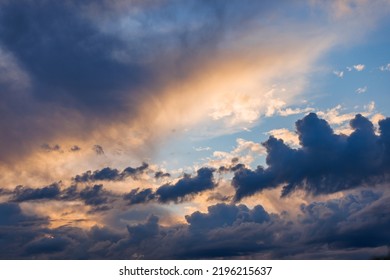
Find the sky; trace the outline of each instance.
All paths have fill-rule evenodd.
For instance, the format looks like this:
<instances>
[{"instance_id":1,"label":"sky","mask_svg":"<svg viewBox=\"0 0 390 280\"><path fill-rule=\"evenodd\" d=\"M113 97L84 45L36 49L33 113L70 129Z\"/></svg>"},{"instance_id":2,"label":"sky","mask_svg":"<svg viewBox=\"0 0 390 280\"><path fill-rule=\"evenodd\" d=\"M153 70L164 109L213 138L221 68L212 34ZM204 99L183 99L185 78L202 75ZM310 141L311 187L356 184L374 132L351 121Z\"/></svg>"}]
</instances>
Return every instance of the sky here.
<instances>
[{"instance_id":1,"label":"sky","mask_svg":"<svg viewBox=\"0 0 390 280\"><path fill-rule=\"evenodd\" d=\"M0 259L362 259L385 258L390 255L390 96L390 0L283 1L215 0L106 0L86 1L0 0L0 247Z\"/></svg>"}]
</instances>

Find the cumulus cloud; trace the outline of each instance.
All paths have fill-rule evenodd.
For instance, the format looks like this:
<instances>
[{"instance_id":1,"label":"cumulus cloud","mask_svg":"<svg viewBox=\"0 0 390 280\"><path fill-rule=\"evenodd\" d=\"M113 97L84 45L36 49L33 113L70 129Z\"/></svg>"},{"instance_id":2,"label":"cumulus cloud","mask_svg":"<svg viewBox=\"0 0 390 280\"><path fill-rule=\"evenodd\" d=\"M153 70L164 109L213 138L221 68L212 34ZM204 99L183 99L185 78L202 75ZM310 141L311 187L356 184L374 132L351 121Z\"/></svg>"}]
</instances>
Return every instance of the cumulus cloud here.
<instances>
[{"instance_id":1,"label":"cumulus cloud","mask_svg":"<svg viewBox=\"0 0 390 280\"><path fill-rule=\"evenodd\" d=\"M196 194L206 190L209 190L215 188L216 184L213 180L213 175L214 169L210 168L202 168L197 171L197 175L193 177L186 175L175 184L167 184L162 186L156 190L156 194L160 202L171 202L169 201L177 202L183 199L187 196Z\"/></svg>"},{"instance_id":2,"label":"cumulus cloud","mask_svg":"<svg viewBox=\"0 0 390 280\"><path fill-rule=\"evenodd\" d=\"M33 156L41 143L57 143L76 140L84 147L97 141L105 147L120 137L126 147L143 156L153 152L153 147L174 128L204 126L205 122L218 127L206 128L214 133L230 132L255 125L260 117L273 115L280 107L292 104L304 86L306 77L318 57L339 41L332 32L324 34L321 24L316 24L318 17L303 17L308 31L302 32L302 22L286 20L289 3L235 1L191 1L189 5L173 0L158 4L149 1L113 2L102 1L82 3L73 1L55 3L37 0L36 1L2 2L0 18L1 69L6 69L1 81L1 97L4 105L0 119L3 132L0 138L1 162L8 162L28 155ZM326 16L328 11L319 4L318 13ZM273 90L274 83L284 90ZM221 121L210 123L210 116ZM23 90L17 86L23 80ZM179 19L175 15L189 15ZM21 128L14 132L13 127Z\"/></svg>"},{"instance_id":3,"label":"cumulus cloud","mask_svg":"<svg viewBox=\"0 0 390 280\"><path fill-rule=\"evenodd\" d=\"M122 181L129 177L133 178L133 179L137 180L139 176L148 170L149 166L147 163L144 163L140 166L135 168L131 167L128 167L121 171L107 167L100 170L95 170L94 172L88 171L80 175L76 175L73 179L74 182L79 183L83 183L99 181Z\"/></svg>"},{"instance_id":4,"label":"cumulus cloud","mask_svg":"<svg viewBox=\"0 0 390 280\"><path fill-rule=\"evenodd\" d=\"M214 189L218 185L214 182L213 173L215 170L214 168L202 167L197 172L196 176L192 176L188 174L184 174L184 177L178 180L175 184L169 183L161 186L154 191L150 188L146 189L134 189L129 193L124 195L124 199L128 201L131 204L145 203L152 200L155 200L161 203L165 203L174 202L176 203L184 201L190 197L205 191Z\"/></svg>"},{"instance_id":5,"label":"cumulus cloud","mask_svg":"<svg viewBox=\"0 0 390 280\"><path fill-rule=\"evenodd\" d=\"M236 170L232 183L236 191L235 200L240 200L263 190L283 185L282 196L286 196L298 189L302 189L314 195L334 193L340 191L360 186L364 184L373 185L387 181L390 170L388 165L389 159L388 150L389 142L387 138L389 118L379 122L380 135L376 135L373 124L366 118L359 114L349 122L353 131L349 136L336 134L325 120L321 119L314 113L310 114L295 123L301 147L297 149L290 148L282 141L272 136L263 144L267 150L267 168L259 167L254 170L243 168Z\"/></svg>"},{"instance_id":6,"label":"cumulus cloud","mask_svg":"<svg viewBox=\"0 0 390 280\"><path fill-rule=\"evenodd\" d=\"M353 65L353 67L356 71L360 71L359 72L364 70L365 66L366 65L360 64L356 64L358 65Z\"/></svg>"},{"instance_id":7,"label":"cumulus cloud","mask_svg":"<svg viewBox=\"0 0 390 280\"><path fill-rule=\"evenodd\" d=\"M266 133L278 139L280 139L284 141L287 144L294 147L298 147L299 145L299 138L297 134L296 133L285 128L280 128L282 129L274 129Z\"/></svg>"},{"instance_id":8,"label":"cumulus cloud","mask_svg":"<svg viewBox=\"0 0 390 280\"><path fill-rule=\"evenodd\" d=\"M357 114L359 113L355 112L345 112L346 108L339 104L338 105L332 108L328 109L324 111L320 111L316 112L317 115L322 118L326 120L329 124L334 125L342 125L350 121ZM362 110L360 114L366 117L368 117L372 115L375 111L375 103L376 102L372 101L371 102L365 105L364 106L364 111Z\"/></svg>"},{"instance_id":9,"label":"cumulus cloud","mask_svg":"<svg viewBox=\"0 0 390 280\"><path fill-rule=\"evenodd\" d=\"M86 186L86 187L79 189L77 186L73 185L69 187L63 187L61 183L54 183L48 186L34 188L23 186L17 186L12 190L0 190L0 196L4 196L10 202L22 203L23 202L32 202L49 203L55 201L64 203L67 202L76 202L78 201L83 202L86 206L90 206L90 212L99 211L105 211L111 208L111 204L115 201L119 199L121 195L108 190L101 185Z\"/></svg>"},{"instance_id":10,"label":"cumulus cloud","mask_svg":"<svg viewBox=\"0 0 390 280\"><path fill-rule=\"evenodd\" d=\"M338 44L361 36L379 16L388 14L388 6L381 1L311 1L307 3L239 0L225 1L132 1L57 2L23 1L0 1L0 160L1 186L14 186L26 181L13 189L0 187L0 216L0 259L85 259L310 258L371 257L389 244L389 196L386 185L376 191L364 189L364 185L387 184L390 162L390 120L379 114L373 116L379 127L378 132L365 117L339 113L342 108L310 115L297 122L297 132L274 130L264 145L238 137L236 146L231 152L215 151L205 167L196 167L196 173L174 178L171 171L158 171L144 163L140 166L117 169L112 166L129 166L128 160L149 161L163 140L184 130L195 137L207 137L247 130L257 125L262 117L287 116L310 112L313 108L301 108L297 103L318 58ZM284 204L300 189L313 195L295 212L272 213L254 197L251 205L237 204L239 200L258 192L283 186ZM328 124L342 124L351 120L351 135L341 135L332 130ZM267 155L266 166L252 170L247 166L262 155ZM344 71L364 71L364 65L355 65ZM374 114L374 106L367 106L368 114ZM339 71L336 75L342 76L348 72ZM136 180L149 176L150 181ZM290 13L297 10L299 18Z\"/></svg>"},{"instance_id":11,"label":"cumulus cloud","mask_svg":"<svg viewBox=\"0 0 390 280\"><path fill-rule=\"evenodd\" d=\"M61 193L59 184L58 183L54 183L54 184L40 188L31 188L22 186L18 186L14 189L13 193L13 197L12 200L16 202L20 202L32 200L49 199L53 199L57 198L60 194Z\"/></svg>"},{"instance_id":12,"label":"cumulus cloud","mask_svg":"<svg viewBox=\"0 0 390 280\"><path fill-rule=\"evenodd\" d=\"M154 192L151 188L145 189L140 190L139 188L131 190L129 193L128 193L123 196L123 199L130 202L129 203L130 205L134 204L145 203L149 201L154 200L156 196Z\"/></svg>"},{"instance_id":13,"label":"cumulus cloud","mask_svg":"<svg viewBox=\"0 0 390 280\"><path fill-rule=\"evenodd\" d=\"M206 214L202 213L198 211L186 216L186 220L190 225L190 230L197 231L208 231L212 230L216 228L227 227L237 224L254 222L252 223L262 223L270 220L269 214L265 211L263 207L259 205L250 210L247 206L243 205L229 205L221 203L208 207L208 213Z\"/></svg>"},{"instance_id":14,"label":"cumulus cloud","mask_svg":"<svg viewBox=\"0 0 390 280\"><path fill-rule=\"evenodd\" d=\"M0 232L6 241L0 254L0 258L31 259L183 259L215 258L298 259L346 258L350 259L361 258L371 258L379 254L386 254L386 246L389 241L389 228L390 222L388 215L389 196L381 192L362 190L338 198L304 204L300 206L297 216L292 216L288 213L273 214L268 212L259 204L251 208L243 204L237 205L221 203L209 206L205 212L196 211L186 216L186 224L162 226L157 215L149 215L142 221L125 226L123 230L117 230L108 226L94 226L85 229L66 226L55 228L46 227L45 220L38 217L25 215L17 204L0 204ZM13 229L12 235L9 228Z\"/></svg>"}]
</instances>

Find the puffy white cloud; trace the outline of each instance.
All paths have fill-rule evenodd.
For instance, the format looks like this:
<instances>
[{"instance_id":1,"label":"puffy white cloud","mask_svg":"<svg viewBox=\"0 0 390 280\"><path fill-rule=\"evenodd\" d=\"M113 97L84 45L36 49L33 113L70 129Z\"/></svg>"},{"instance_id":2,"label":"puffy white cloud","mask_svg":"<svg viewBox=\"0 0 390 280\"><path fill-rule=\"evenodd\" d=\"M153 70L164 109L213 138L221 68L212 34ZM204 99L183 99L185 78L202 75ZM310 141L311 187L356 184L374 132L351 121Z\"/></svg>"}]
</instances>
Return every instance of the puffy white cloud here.
<instances>
[{"instance_id":1,"label":"puffy white cloud","mask_svg":"<svg viewBox=\"0 0 390 280\"><path fill-rule=\"evenodd\" d=\"M366 65L360 64L356 64L358 65L353 65L353 67L356 71L360 71L359 72L364 70L365 66Z\"/></svg>"}]
</instances>

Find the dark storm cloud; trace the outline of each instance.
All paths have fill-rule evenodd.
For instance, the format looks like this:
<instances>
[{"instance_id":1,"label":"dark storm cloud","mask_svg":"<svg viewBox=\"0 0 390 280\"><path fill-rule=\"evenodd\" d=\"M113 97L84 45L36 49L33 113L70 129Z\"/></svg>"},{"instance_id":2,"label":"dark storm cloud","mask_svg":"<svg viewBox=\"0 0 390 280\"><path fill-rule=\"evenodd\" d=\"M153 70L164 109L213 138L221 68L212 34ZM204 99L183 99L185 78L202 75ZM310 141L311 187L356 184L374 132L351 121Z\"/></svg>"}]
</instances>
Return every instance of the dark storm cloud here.
<instances>
[{"instance_id":1,"label":"dark storm cloud","mask_svg":"<svg viewBox=\"0 0 390 280\"><path fill-rule=\"evenodd\" d=\"M138 243L143 240L151 238L157 235L159 231L159 225L158 223L159 219L157 216L151 215L144 224L140 224L132 226L127 225L127 229L129 233L131 241Z\"/></svg>"},{"instance_id":2,"label":"dark storm cloud","mask_svg":"<svg viewBox=\"0 0 390 280\"><path fill-rule=\"evenodd\" d=\"M122 173L124 177L130 176L134 178L137 178L137 176L143 173L147 170L149 166L148 164L144 162L141 166L135 168L129 167L125 168Z\"/></svg>"},{"instance_id":3,"label":"dark storm cloud","mask_svg":"<svg viewBox=\"0 0 390 280\"><path fill-rule=\"evenodd\" d=\"M134 204L145 203L151 201L156 201L160 203L166 203L173 202L177 203L182 202L192 196L208 190L214 189L217 185L214 181L213 173L216 169L204 167L197 170L197 176L192 176L186 173L183 178L182 178L174 184L167 184L160 186L154 193L151 188L143 189L134 189L129 193L125 194L123 197L124 199L129 201L129 204Z\"/></svg>"},{"instance_id":4,"label":"dark storm cloud","mask_svg":"<svg viewBox=\"0 0 390 280\"><path fill-rule=\"evenodd\" d=\"M131 177L137 181L139 175L143 174L144 172L148 170L149 165L146 163L144 163L140 166L135 168L131 167L127 167L121 172L116 169L112 169L107 167L100 170L93 171L95 172L88 171L80 175L76 175L72 180L77 183L81 183L99 181L120 181L124 180L129 177Z\"/></svg>"},{"instance_id":5,"label":"dark storm cloud","mask_svg":"<svg viewBox=\"0 0 390 280\"><path fill-rule=\"evenodd\" d=\"M9 226L22 226L26 225L26 226L34 224L34 225L39 224L46 223L46 219L42 218L39 218L33 215L27 215L23 213L20 207L17 203L0 203L0 227Z\"/></svg>"},{"instance_id":6,"label":"dark storm cloud","mask_svg":"<svg viewBox=\"0 0 390 280\"><path fill-rule=\"evenodd\" d=\"M64 250L69 243L69 241L68 240L61 237L46 237L35 240L27 244L25 249L25 253L28 255L33 255L35 256L41 254L50 254L60 252Z\"/></svg>"},{"instance_id":7,"label":"dark storm cloud","mask_svg":"<svg viewBox=\"0 0 390 280\"><path fill-rule=\"evenodd\" d=\"M31 188L23 186L18 186L14 189L13 194L12 201L19 202L34 200L48 199L49 200L58 198L61 192L60 187L58 183L52 183L54 184L40 188Z\"/></svg>"},{"instance_id":8,"label":"dark storm cloud","mask_svg":"<svg viewBox=\"0 0 390 280\"><path fill-rule=\"evenodd\" d=\"M244 197L252 195L265 189L274 188L284 183L282 196L287 196L297 189L303 189L307 192L315 195L332 193L357 187L363 184L372 185L383 182L389 181L390 165L390 156L389 152L390 140L388 136L390 129L388 118L379 122L380 135L376 135L373 124L366 118L359 114L350 122L353 133L349 136L336 134L325 120L319 118L313 112L295 123L301 147L297 149L290 148L282 141L271 136L263 145L267 151L266 161L268 168L259 167L253 171L247 168L240 168L235 172L232 184L236 190L235 201L240 200Z\"/></svg>"},{"instance_id":9,"label":"dark storm cloud","mask_svg":"<svg viewBox=\"0 0 390 280\"><path fill-rule=\"evenodd\" d=\"M92 187L87 187L81 191L80 192L80 198L85 201L86 205L99 205L107 203L108 201L107 197L105 196L105 192L103 189L103 185L95 185Z\"/></svg>"},{"instance_id":10,"label":"dark storm cloud","mask_svg":"<svg viewBox=\"0 0 390 280\"><path fill-rule=\"evenodd\" d=\"M388 214L390 210L388 197L382 197L382 194L366 190L358 193L350 194L338 199L330 200L323 202L314 202L308 205L301 205L302 214L300 218L300 223L305 229L302 235L302 240L308 245L314 244L321 246L321 244L326 244L332 249L357 248L387 246L390 241L390 221Z\"/></svg>"},{"instance_id":11,"label":"dark storm cloud","mask_svg":"<svg viewBox=\"0 0 390 280\"><path fill-rule=\"evenodd\" d=\"M33 79L34 85L34 94L38 99L46 101L56 101L71 102L75 100L77 105L83 105L87 108L95 107L102 110L112 105L120 108L120 102L117 95L107 95L108 91L114 93L127 85L135 85L139 83L143 76L146 69L134 63L125 65L112 59L112 50L124 48L123 42L111 35L103 33L80 13L82 7L74 3L35 1L21 1L2 4L0 18L0 39L3 46L13 53Z\"/></svg>"},{"instance_id":12,"label":"dark storm cloud","mask_svg":"<svg viewBox=\"0 0 390 280\"><path fill-rule=\"evenodd\" d=\"M251 23L251 19L265 13L275 6L274 1L189 1L131 1L127 2L93 1L21 1L1 1L0 6L0 56L8 58L4 72L14 71L15 75L0 80L0 97L3 105L0 109L0 128L2 132L0 137L1 161L5 162L29 154L41 143L54 141L64 136L75 136L86 135L90 132L105 125L115 124L127 117L134 120L140 113L140 105L150 98L159 98L160 89L173 80L179 80L189 76L206 59L217 50L226 32L238 32ZM94 149L99 155L103 151ZM166 69L170 69L168 77Z\"/></svg>"},{"instance_id":13,"label":"dark storm cloud","mask_svg":"<svg viewBox=\"0 0 390 280\"><path fill-rule=\"evenodd\" d=\"M234 172L241 169L245 167L245 165L241 163L238 163L238 164L227 166L222 166L218 168L218 172L223 173L230 172Z\"/></svg>"},{"instance_id":14,"label":"dark storm cloud","mask_svg":"<svg viewBox=\"0 0 390 280\"><path fill-rule=\"evenodd\" d=\"M185 217L187 221L190 225L190 230L202 231L225 227L233 226L235 224L239 224L247 222L262 223L270 220L269 214L265 211L263 207L259 205L254 207L251 211L246 205L230 205L221 203L208 207L208 212L207 214L197 211L192 214Z\"/></svg>"},{"instance_id":15,"label":"dark storm cloud","mask_svg":"<svg viewBox=\"0 0 390 280\"><path fill-rule=\"evenodd\" d=\"M0 259L19 259L23 258L23 246L35 238L40 235L41 230L48 224L48 218L40 217L33 215L28 215L22 212L20 206L16 203L0 203L0 248L1 246L0 255Z\"/></svg>"},{"instance_id":16,"label":"dark storm cloud","mask_svg":"<svg viewBox=\"0 0 390 280\"><path fill-rule=\"evenodd\" d=\"M205 167L198 170L196 176L192 177L190 175L186 175L175 184L174 185L168 184L161 186L155 191L159 201L164 203L172 201L173 202L179 202L189 195L194 195L207 190L210 190L216 187L216 184L213 179L213 172L216 171L212 168Z\"/></svg>"},{"instance_id":17,"label":"dark storm cloud","mask_svg":"<svg viewBox=\"0 0 390 280\"><path fill-rule=\"evenodd\" d=\"M231 161L230 165L222 166L218 168L218 172L221 173L234 172L240 169L245 167L245 165L241 163L239 163L239 158L237 157L235 157L231 159Z\"/></svg>"},{"instance_id":18,"label":"dark storm cloud","mask_svg":"<svg viewBox=\"0 0 390 280\"><path fill-rule=\"evenodd\" d=\"M0 243L2 247L0 258L28 259L32 258L45 259L187 259L235 258L273 259L314 258L373 258L372 254L390 243L389 197L383 193L364 190L363 191L351 193L340 198L302 205L297 218L285 213L278 215L268 213L260 204L251 209L244 205L217 204L208 207L207 212L203 213L197 211L186 217L188 224L165 227L159 224L159 217L152 215L127 226L120 222L122 229L95 226L87 230L75 227L64 226L52 229L47 228L38 217L24 215L17 204L11 203L0 204Z\"/></svg>"},{"instance_id":19,"label":"dark storm cloud","mask_svg":"<svg viewBox=\"0 0 390 280\"><path fill-rule=\"evenodd\" d=\"M83 201L87 205L92 207L91 212L107 211L112 208L112 203L120 197L119 195L107 190L101 185L86 186L86 187L80 190L74 185L67 188L61 188L59 183L55 183L41 188L32 188L24 186L18 186L11 190L4 191L4 193L0 193L0 195L9 196L8 200L11 202L34 202L42 200L49 201Z\"/></svg>"},{"instance_id":20,"label":"dark storm cloud","mask_svg":"<svg viewBox=\"0 0 390 280\"><path fill-rule=\"evenodd\" d=\"M126 194L123 197L124 200L129 201L129 203L130 205L135 204L145 203L149 201L154 200L156 196L152 189L150 188L139 190L139 188L129 191L131 192Z\"/></svg>"}]
</instances>

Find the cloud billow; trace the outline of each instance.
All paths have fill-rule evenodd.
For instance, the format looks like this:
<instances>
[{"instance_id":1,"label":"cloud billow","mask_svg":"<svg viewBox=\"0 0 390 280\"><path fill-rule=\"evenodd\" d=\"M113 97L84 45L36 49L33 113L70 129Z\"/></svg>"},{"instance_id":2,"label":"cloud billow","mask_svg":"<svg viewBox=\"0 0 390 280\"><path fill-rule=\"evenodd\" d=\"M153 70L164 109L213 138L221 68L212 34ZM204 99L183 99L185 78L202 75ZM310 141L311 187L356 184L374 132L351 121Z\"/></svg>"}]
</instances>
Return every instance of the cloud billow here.
<instances>
[{"instance_id":1,"label":"cloud billow","mask_svg":"<svg viewBox=\"0 0 390 280\"><path fill-rule=\"evenodd\" d=\"M197 170L196 176L192 176L186 173L183 178L182 178L174 184L167 184L160 186L155 192L150 188L140 190L139 188L133 190L129 193L124 195L123 198L129 201L129 204L134 204L145 203L151 201L156 201L160 203L166 203L173 202L178 203L183 201L187 199L191 196L195 195L208 190L214 189L217 185L214 181L213 172L216 170L213 168L204 167Z\"/></svg>"},{"instance_id":2,"label":"cloud billow","mask_svg":"<svg viewBox=\"0 0 390 280\"><path fill-rule=\"evenodd\" d=\"M135 168L131 167L127 167L121 172L116 169L113 169L109 167L106 167L100 170L95 170L94 172L88 171L80 175L76 175L73 179L74 182L79 183L84 183L98 181L122 181L129 177L131 177L136 180L142 174L147 170L149 166L147 163L144 163L140 166Z\"/></svg>"},{"instance_id":3,"label":"cloud billow","mask_svg":"<svg viewBox=\"0 0 390 280\"><path fill-rule=\"evenodd\" d=\"M60 187L58 183L54 183L50 185L40 188L31 188L23 186L18 186L12 191L13 196L11 200L15 202L33 201L34 200L48 199L49 200L56 199L60 196L61 192L61 191Z\"/></svg>"},{"instance_id":4,"label":"cloud billow","mask_svg":"<svg viewBox=\"0 0 390 280\"><path fill-rule=\"evenodd\" d=\"M298 189L302 189L313 195L328 194L364 185L375 185L389 180L390 167L389 163L390 159L390 139L389 135L390 131L389 118L379 121L380 134L376 136L373 124L366 118L359 114L349 123L354 130L351 135L335 134L333 130L325 120L320 119L315 113L311 113L295 123L301 147L296 149L287 146L284 142L271 136L263 145L267 151L266 163L268 168L259 167L253 171L247 168L241 168L235 172L232 184L236 191L235 197L236 201L266 189L271 189L283 184L282 196L286 196Z\"/></svg>"}]
</instances>

